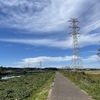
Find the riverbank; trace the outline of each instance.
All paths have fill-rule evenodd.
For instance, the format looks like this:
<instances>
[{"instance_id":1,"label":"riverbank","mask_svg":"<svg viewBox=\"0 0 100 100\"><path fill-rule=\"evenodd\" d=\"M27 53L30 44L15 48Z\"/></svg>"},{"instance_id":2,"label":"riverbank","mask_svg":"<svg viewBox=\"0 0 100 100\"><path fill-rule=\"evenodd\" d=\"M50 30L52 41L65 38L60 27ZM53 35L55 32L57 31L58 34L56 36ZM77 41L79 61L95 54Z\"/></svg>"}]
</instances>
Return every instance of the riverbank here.
<instances>
[{"instance_id":1,"label":"riverbank","mask_svg":"<svg viewBox=\"0 0 100 100\"><path fill-rule=\"evenodd\" d=\"M14 100L12 99L25 100L23 99L28 100L33 100L31 99L29 98L33 98L33 99L34 100L34 98L38 97L39 96L36 96L41 94L41 99L42 97L43 96L44 98L48 98L47 97L48 94L47 94L49 91L47 88L46 91L45 90L46 85L48 84L48 86L51 84L49 83L52 83L55 73L54 71L44 71L46 72L39 73L35 73L31 75L25 75L21 77L17 78L8 79L6 80L0 81L0 99L3 100ZM40 99L36 99L39 100L40 100ZM49 88L49 87L46 87L48 88Z\"/></svg>"}]
</instances>

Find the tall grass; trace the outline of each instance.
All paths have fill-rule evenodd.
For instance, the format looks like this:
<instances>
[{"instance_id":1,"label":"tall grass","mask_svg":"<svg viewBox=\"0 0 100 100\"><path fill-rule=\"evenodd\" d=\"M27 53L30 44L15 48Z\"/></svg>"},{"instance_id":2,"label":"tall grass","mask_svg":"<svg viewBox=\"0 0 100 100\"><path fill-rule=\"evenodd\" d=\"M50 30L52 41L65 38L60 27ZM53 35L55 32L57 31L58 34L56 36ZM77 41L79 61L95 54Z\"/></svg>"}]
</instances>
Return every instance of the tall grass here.
<instances>
[{"instance_id":1,"label":"tall grass","mask_svg":"<svg viewBox=\"0 0 100 100\"><path fill-rule=\"evenodd\" d=\"M74 71L76 72L72 71L62 71L60 72L70 80L76 84L78 86L85 91L95 100L100 100L100 74L87 74L84 72Z\"/></svg>"}]
</instances>

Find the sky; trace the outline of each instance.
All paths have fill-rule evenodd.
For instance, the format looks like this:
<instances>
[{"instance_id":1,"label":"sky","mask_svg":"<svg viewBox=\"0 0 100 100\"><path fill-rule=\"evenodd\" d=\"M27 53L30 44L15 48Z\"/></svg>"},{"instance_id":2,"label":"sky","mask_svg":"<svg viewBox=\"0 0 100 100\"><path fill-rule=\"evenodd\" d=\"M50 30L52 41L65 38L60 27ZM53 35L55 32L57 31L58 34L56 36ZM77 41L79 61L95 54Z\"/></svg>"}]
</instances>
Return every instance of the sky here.
<instances>
[{"instance_id":1,"label":"sky","mask_svg":"<svg viewBox=\"0 0 100 100\"><path fill-rule=\"evenodd\" d=\"M83 68L100 68L100 64L98 56L97 57L98 50L100 47L100 42L99 44L100 38L100 1L98 0L73 0L60 0L0 0L0 66L9 67L40 67L40 61L41 63L41 67L56 67L61 68L67 66L72 66L72 43L73 39L70 33L71 33L72 29L67 28L72 25L67 21L71 18L76 18L81 22L77 25L80 27L79 33L82 34L78 38L79 45L80 49L80 53L82 61L82 64Z\"/></svg>"}]
</instances>

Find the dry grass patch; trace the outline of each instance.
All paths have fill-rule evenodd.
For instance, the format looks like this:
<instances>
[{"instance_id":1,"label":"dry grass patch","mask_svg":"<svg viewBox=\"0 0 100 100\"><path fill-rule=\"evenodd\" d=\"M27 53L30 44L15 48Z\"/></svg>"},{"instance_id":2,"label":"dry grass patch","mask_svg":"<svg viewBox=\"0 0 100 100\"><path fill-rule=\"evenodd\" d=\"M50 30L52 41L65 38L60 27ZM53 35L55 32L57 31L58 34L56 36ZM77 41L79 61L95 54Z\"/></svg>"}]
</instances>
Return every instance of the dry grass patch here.
<instances>
[{"instance_id":1,"label":"dry grass patch","mask_svg":"<svg viewBox=\"0 0 100 100\"><path fill-rule=\"evenodd\" d=\"M93 71L83 71L87 74L100 74L100 70L95 70Z\"/></svg>"}]
</instances>

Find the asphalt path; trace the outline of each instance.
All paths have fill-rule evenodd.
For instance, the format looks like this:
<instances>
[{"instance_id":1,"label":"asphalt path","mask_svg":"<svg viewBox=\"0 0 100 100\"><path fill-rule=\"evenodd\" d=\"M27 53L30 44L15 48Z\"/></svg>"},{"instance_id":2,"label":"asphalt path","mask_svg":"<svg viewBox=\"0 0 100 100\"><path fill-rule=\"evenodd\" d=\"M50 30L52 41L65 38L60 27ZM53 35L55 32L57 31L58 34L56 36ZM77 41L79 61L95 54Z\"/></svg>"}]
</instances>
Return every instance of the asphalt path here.
<instances>
[{"instance_id":1,"label":"asphalt path","mask_svg":"<svg viewBox=\"0 0 100 100\"><path fill-rule=\"evenodd\" d=\"M58 72L56 74L54 85L51 92L50 99L51 100L92 100L85 92L80 89L74 84L71 82L66 78Z\"/></svg>"}]
</instances>

